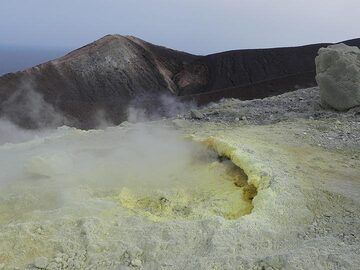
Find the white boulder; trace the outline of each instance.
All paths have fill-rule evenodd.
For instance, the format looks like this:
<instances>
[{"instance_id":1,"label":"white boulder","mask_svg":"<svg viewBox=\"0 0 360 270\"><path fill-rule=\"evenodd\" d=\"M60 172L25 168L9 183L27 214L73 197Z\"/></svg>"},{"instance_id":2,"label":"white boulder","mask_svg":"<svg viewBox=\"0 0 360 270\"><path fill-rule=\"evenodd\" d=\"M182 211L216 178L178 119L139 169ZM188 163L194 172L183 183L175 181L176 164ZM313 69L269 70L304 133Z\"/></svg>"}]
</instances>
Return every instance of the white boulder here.
<instances>
[{"instance_id":1,"label":"white boulder","mask_svg":"<svg viewBox=\"0 0 360 270\"><path fill-rule=\"evenodd\" d=\"M316 80L320 88L320 95L322 103L330 106L337 110L345 110L360 105L360 49L357 47L353 47L342 44L335 44L337 45L332 45L326 48L321 48L315 60L316 64Z\"/></svg>"}]
</instances>

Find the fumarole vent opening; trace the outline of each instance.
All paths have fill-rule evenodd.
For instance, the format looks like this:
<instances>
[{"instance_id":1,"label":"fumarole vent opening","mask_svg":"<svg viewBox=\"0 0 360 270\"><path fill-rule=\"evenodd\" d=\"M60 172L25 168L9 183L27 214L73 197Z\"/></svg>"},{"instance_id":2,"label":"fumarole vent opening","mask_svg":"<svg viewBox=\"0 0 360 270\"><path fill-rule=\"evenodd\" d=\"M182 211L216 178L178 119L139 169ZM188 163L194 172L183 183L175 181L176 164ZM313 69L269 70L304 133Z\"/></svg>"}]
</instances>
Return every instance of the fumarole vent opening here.
<instances>
[{"instance_id":1,"label":"fumarole vent opening","mask_svg":"<svg viewBox=\"0 0 360 270\"><path fill-rule=\"evenodd\" d=\"M203 150L201 154L197 156L181 171L175 171L167 177L171 179L155 187L146 185L146 180L143 185L135 187L124 187L116 197L121 206L128 209L132 214L144 216L154 221L162 221L178 219L202 219L214 216L219 216L229 220L233 220L245 215L250 214L253 208L252 201L257 194L257 190L255 186L248 183L248 177L242 169L237 166L227 157L217 155L214 150L208 148Z\"/></svg>"}]
</instances>

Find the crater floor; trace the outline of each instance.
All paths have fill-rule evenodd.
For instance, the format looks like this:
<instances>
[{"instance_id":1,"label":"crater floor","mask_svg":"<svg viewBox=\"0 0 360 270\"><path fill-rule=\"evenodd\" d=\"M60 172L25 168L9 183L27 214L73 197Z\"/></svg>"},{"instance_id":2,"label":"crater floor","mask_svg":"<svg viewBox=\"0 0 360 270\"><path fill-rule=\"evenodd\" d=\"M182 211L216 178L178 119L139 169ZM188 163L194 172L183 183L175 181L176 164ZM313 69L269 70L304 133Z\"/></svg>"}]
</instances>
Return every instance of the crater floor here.
<instances>
[{"instance_id":1,"label":"crater floor","mask_svg":"<svg viewBox=\"0 0 360 270\"><path fill-rule=\"evenodd\" d=\"M306 89L267 99L250 101L226 100L200 110L204 118L195 120L186 115L182 118L144 124L139 130L138 125L125 124L102 131L85 131L63 128L51 135L24 143L3 145L0 149L2 179L7 179L0 189L0 269L124 269L357 269L360 262L360 179L359 114L357 109L341 114L318 106L318 89ZM306 104L306 109L295 106L298 102ZM175 127L179 132L167 131Z\"/></svg>"}]
</instances>

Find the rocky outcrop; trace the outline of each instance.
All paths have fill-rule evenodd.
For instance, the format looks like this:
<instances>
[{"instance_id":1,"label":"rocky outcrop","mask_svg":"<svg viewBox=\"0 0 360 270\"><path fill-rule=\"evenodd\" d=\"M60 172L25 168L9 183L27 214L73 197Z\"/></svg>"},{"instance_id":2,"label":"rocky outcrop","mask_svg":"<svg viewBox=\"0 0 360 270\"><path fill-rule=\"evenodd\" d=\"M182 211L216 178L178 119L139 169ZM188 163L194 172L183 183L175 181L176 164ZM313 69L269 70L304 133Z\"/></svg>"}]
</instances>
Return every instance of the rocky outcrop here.
<instances>
[{"instance_id":1,"label":"rocky outcrop","mask_svg":"<svg viewBox=\"0 0 360 270\"><path fill-rule=\"evenodd\" d=\"M205 56L197 56L151 44L135 37L115 35L108 35L90 44L76 50L62 57L20 72L8 74L0 77L0 118L5 117L18 124L25 127L35 128L65 124L83 128L91 128L97 125L99 115L113 123L117 124L127 119L128 108L129 104L139 102L144 106L159 108L159 98L162 94L177 96L200 103L207 103L225 97L234 97L242 99L260 98L316 85L314 59L318 50L326 44L318 44L300 47L233 51ZM34 100L28 101L27 98L32 91L37 95L36 102L41 101L41 110L35 114L24 108L36 107ZM33 115L47 116L41 118L41 122ZM350 42L360 45L360 39Z\"/></svg>"},{"instance_id":2,"label":"rocky outcrop","mask_svg":"<svg viewBox=\"0 0 360 270\"><path fill-rule=\"evenodd\" d=\"M360 50L358 47L350 46L343 44L338 44L319 49L319 54L316 58L316 69L317 73L316 78L320 88L320 94L322 103L330 106L337 110L345 110L360 105Z\"/></svg>"}]
</instances>

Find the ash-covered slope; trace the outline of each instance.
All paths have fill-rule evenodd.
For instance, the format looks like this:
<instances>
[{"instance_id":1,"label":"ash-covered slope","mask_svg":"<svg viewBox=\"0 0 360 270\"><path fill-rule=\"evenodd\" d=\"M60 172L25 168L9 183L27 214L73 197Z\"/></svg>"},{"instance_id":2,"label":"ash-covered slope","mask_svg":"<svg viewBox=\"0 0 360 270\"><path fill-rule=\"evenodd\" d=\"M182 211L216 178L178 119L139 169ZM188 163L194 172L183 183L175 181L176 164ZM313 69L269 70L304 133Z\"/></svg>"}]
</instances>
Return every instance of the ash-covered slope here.
<instances>
[{"instance_id":1,"label":"ash-covered slope","mask_svg":"<svg viewBox=\"0 0 360 270\"><path fill-rule=\"evenodd\" d=\"M60 58L14 74L8 74L0 78L0 99L2 103L0 112L19 124L31 127L39 125L33 119L29 119L29 113L24 110L22 116L20 109L14 112L13 108L24 103L23 99L27 92L34 91L42 95L45 102L52 105L56 111L61 112L68 119L72 119L74 125L87 128L92 126L97 113L102 110L112 121L117 122L123 120L130 100L145 94L168 92L176 92L176 87L171 79L173 75L182 70L185 63L193 61L196 56L171 50L161 47L149 44L133 37L125 37L117 35L110 35L74 51Z\"/></svg>"},{"instance_id":2,"label":"ash-covered slope","mask_svg":"<svg viewBox=\"0 0 360 270\"><path fill-rule=\"evenodd\" d=\"M224 98L230 98L251 99L268 97L299 89L316 86L315 76L316 74L314 60L320 48L330 45L329 43L320 43L311 45L296 47L264 49L244 50L239 50L220 53L206 56L195 61L185 67L181 74L192 74L196 71L201 74L203 85L198 85L190 84L186 85L182 85L181 94L187 97L184 99L195 99L199 104L204 104ZM360 39L355 39L342 42L348 45L360 47Z\"/></svg>"},{"instance_id":3,"label":"ash-covered slope","mask_svg":"<svg viewBox=\"0 0 360 270\"><path fill-rule=\"evenodd\" d=\"M154 45L131 36L110 35L74 51L60 58L14 74L8 74L0 78L0 117L4 116L22 126L33 127L68 124L83 128L93 127L96 123L97 115L101 112L110 120L116 124L126 119L128 104L135 99L141 99L145 96L152 96L151 102L163 93L193 99L200 103L205 103L217 100L223 97L236 97L242 99L260 98L315 85L315 68L314 59L319 48L329 44L318 44L300 47L233 51L205 56L197 56ZM40 99L42 106L34 115L30 110L38 105ZM345 43L360 46L360 38ZM66 117L53 117L54 111ZM34 102L33 97L34 91L38 96ZM41 115L40 125L38 119ZM29 106L29 96L31 101Z\"/></svg>"}]
</instances>

